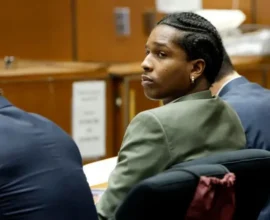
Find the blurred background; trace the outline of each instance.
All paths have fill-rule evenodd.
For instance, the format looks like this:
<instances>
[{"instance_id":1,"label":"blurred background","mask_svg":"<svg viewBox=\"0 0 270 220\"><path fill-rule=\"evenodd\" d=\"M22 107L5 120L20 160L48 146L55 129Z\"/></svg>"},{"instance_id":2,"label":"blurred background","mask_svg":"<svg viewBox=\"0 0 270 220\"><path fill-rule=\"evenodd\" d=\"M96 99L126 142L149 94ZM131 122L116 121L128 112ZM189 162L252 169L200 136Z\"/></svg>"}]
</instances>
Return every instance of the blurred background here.
<instances>
[{"instance_id":1,"label":"blurred background","mask_svg":"<svg viewBox=\"0 0 270 220\"><path fill-rule=\"evenodd\" d=\"M115 156L119 150L126 126L135 115L141 111L160 106L160 102L149 101L145 98L140 84L140 76L142 72L140 64L144 57L144 46L148 36L157 21L166 14L177 11L193 11L206 17L217 27L221 34L226 48L238 72L254 82L258 83L266 88L270 88L270 19L269 12L270 0L196 0L99 0L2 0L0 10L0 87L4 96L8 98L13 104L27 111L40 114L52 120L72 136L78 145L85 163Z\"/></svg>"}]
</instances>

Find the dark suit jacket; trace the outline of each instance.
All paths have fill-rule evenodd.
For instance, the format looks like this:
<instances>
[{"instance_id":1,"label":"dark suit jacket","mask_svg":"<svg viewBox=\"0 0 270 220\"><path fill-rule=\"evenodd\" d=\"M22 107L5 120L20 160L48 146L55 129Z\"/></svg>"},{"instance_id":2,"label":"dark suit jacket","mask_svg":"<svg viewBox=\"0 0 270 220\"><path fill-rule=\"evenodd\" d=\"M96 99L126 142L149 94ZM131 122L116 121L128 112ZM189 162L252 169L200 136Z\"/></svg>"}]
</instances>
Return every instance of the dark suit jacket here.
<instances>
[{"instance_id":1,"label":"dark suit jacket","mask_svg":"<svg viewBox=\"0 0 270 220\"><path fill-rule=\"evenodd\" d=\"M0 96L0 201L0 219L17 220L96 220L97 216L91 192L82 169L82 160L77 147L70 137L61 129L49 120L38 115L28 113L17 108L10 104L5 98Z\"/></svg>"},{"instance_id":2,"label":"dark suit jacket","mask_svg":"<svg viewBox=\"0 0 270 220\"><path fill-rule=\"evenodd\" d=\"M245 131L247 140L247 148L254 148L270 150L270 91L264 88L257 84L249 82L245 77L241 77L233 80L223 87L219 94L220 97L232 106L237 113L240 119ZM261 212L259 220L270 220L270 201L268 207Z\"/></svg>"},{"instance_id":3,"label":"dark suit jacket","mask_svg":"<svg viewBox=\"0 0 270 220\"><path fill-rule=\"evenodd\" d=\"M270 150L270 91L264 88L257 84L249 82L245 77L241 77L235 79L230 82L220 91L219 96L231 105L237 113L240 119L245 131L247 139L247 148L254 148Z\"/></svg>"}]
</instances>

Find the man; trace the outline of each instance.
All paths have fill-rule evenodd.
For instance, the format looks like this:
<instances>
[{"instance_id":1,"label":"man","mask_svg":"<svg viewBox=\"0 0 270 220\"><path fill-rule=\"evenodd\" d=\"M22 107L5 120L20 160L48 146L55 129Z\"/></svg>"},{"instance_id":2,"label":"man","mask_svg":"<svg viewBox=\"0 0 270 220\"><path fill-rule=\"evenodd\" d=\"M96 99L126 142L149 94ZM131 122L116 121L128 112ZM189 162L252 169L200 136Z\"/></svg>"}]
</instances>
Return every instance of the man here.
<instances>
[{"instance_id":1,"label":"man","mask_svg":"<svg viewBox=\"0 0 270 220\"><path fill-rule=\"evenodd\" d=\"M240 75L235 71L231 61L227 53L225 52L223 63L220 71L216 81L210 89L213 95L218 95L225 101L230 104L237 113L240 119L245 131L247 142L247 148L254 148L261 149L270 150L270 91L255 83L252 83L244 77ZM270 219L270 199L268 203L262 211L259 216L258 220L266 220Z\"/></svg>"},{"instance_id":2,"label":"man","mask_svg":"<svg viewBox=\"0 0 270 220\"><path fill-rule=\"evenodd\" d=\"M82 169L82 162L80 154L77 147L70 137L61 129L53 123L45 118L35 114L31 114L17 108L2 96L0 96L0 169L1 176L0 181L0 219L27 220L95 220L97 216L91 192Z\"/></svg>"},{"instance_id":3,"label":"man","mask_svg":"<svg viewBox=\"0 0 270 220\"><path fill-rule=\"evenodd\" d=\"M164 106L142 112L131 121L126 131L118 157L117 165L109 177L108 187L97 204L99 219L114 219L115 212L133 186L145 179L169 169L172 165L205 156L214 153L242 149L246 143L245 135L238 117L231 107L219 98L213 97L209 89L219 72L223 59L223 46L219 34L212 24L200 16L193 13L184 12L167 15L161 20L152 31L146 43L145 49L146 54L142 66L144 73L142 77L142 84L146 97L153 100L162 100Z\"/></svg>"},{"instance_id":4,"label":"man","mask_svg":"<svg viewBox=\"0 0 270 220\"><path fill-rule=\"evenodd\" d=\"M270 150L270 131L269 127L270 121L270 91L266 89L255 83L249 82L245 77L241 76L235 71L230 59L225 52L223 63L221 69L217 78L211 89L212 95L217 95L230 104L237 113L240 119L245 131L247 139L247 148L256 148L261 149Z\"/></svg>"}]
</instances>

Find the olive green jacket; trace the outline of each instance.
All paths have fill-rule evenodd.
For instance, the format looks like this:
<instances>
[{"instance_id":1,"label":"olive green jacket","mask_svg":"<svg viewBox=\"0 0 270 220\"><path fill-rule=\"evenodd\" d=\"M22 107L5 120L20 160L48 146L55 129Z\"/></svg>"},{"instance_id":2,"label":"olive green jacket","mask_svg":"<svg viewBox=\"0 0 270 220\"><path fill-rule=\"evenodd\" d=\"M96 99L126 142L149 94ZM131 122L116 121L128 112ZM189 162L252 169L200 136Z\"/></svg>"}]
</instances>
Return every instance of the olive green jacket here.
<instances>
[{"instance_id":1,"label":"olive green jacket","mask_svg":"<svg viewBox=\"0 0 270 220\"><path fill-rule=\"evenodd\" d=\"M109 177L108 188L97 205L99 219L113 219L114 213L118 205L122 202L129 191L133 186L142 180L155 175L167 169L173 165L185 161L203 157L216 152L237 150L245 147L246 141L245 134L239 119L235 112L224 102L219 97L212 97L210 91L206 91L184 96L164 106L139 113L131 122L127 128L119 154L117 166Z\"/></svg>"}]
</instances>

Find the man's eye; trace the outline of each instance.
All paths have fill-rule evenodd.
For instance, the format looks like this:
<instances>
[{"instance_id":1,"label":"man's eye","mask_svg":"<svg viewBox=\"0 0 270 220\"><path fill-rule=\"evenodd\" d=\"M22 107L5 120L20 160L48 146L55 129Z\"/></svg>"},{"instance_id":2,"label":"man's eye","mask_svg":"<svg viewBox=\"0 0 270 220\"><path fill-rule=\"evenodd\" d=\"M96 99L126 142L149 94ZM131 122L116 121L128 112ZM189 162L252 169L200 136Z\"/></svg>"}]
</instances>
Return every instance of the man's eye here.
<instances>
[{"instance_id":1,"label":"man's eye","mask_svg":"<svg viewBox=\"0 0 270 220\"><path fill-rule=\"evenodd\" d=\"M164 52L159 52L158 55L158 57L163 58L167 56Z\"/></svg>"},{"instance_id":2,"label":"man's eye","mask_svg":"<svg viewBox=\"0 0 270 220\"><path fill-rule=\"evenodd\" d=\"M148 50L146 50L145 53L147 55L151 52Z\"/></svg>"}]
</instances>

